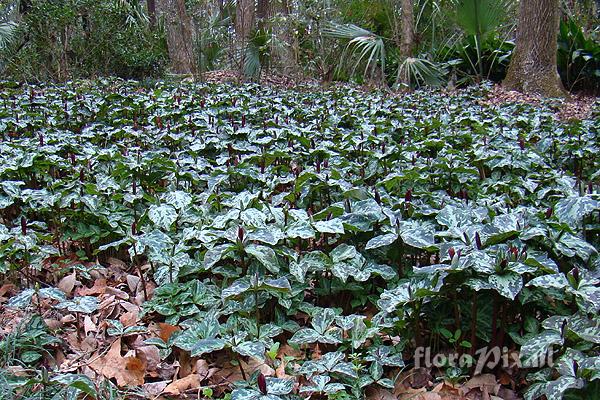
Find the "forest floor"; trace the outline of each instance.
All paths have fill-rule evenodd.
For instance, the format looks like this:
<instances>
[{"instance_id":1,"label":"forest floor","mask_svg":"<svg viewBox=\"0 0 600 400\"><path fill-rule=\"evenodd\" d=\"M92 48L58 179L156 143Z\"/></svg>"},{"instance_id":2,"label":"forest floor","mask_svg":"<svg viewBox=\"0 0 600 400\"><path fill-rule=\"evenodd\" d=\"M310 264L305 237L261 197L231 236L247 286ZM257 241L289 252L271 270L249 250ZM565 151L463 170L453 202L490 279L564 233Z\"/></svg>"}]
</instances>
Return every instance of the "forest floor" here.
<instances>
[{"instance_id":1,"label":"forest floor","mask_svg":"<svg viewBox=\"0 0 600 400\"><path fill-rule=\"evenodd\" d=\"M72 398L186 399L230 398L231 389L251 391L248 398L261 398L260 375L293 383L293 393L308 386L314 371L304 372L303 366L317 364L338 351L362 368L361 374L368 400L521 400L527 381L515 362L475 376L451 374L437 367L415 368L412 359L405 368L388 360L379 366L370 352L373 342L406 357L404 346L415 346L421 333L439 341L443 334L435 322L454 329L444 351L456 351L459 343L478 338L478 320L467 326L458 309L443 308L457 300L453 281L444 292L426 277L449 275L443 266L455 265L462 252L506 264L506 253L514 254L512 272L479 268L484 306L503 304L501 326L486 320L488 311L479 314L493 334L514 322L513 334L526 341L521 313L516 297L534 277L561 274L556 263L545 256L546 247L514 238L528 228L512 210L518 208L553 234L570 222L575 226L598 210L596 182L583 179L596 173L595 143L578 142L566 133L541 172L544 135L590 122L598 108L597 97L574 96L566 102L550 103L493 86L482 99L475 90L397 95L353 88L310 91L317 83L307 81L305 95L292 91L297 84L282 76L267 79L270 88L205 86L138 88L125 83L19 89L4 99L0 122L6 131L0 174L0 267L7 266L0 283L0 400L41 399L48 387L69 386ZM553 252L562 264L591 265L596 258L594 230L580 238L575 227L566 243L559 242ZM402 324L403 307L413 307L412 286L426 291L417 308L438 304L437 320L418 322L410 338L388 334L393 329L412 329ZM331 367L327 372L347 391L360 379L352 373ZM236 76L226 71L205 77L208 83L226 83ZM291 343L299 331L312 331L319 337L313 341ZM546 197L534 180L553 182L552 190L563 194ZM572 167L572 147L581 146L586 162ZM531 318L551 317L545 297ZM576 205L560 203L562 196L587 201L573 216ZM496 206L494 214L479 218L485 207L476 207L477 201ZM499 276L518 279L516 284L489 285ZM199 352L196 344L219 340L217 347ZM317 332L320 314L332 315L322 332ZM518 358L516 338L506 356ZM340 350L333 351L339 339L325 336L332 330L339 333ZM418 272L422 266L443 268L437 272ZM574 300L568 304L574 314L583 304ZM236 342L239 331L255 341ZM212 316L217 327L201 325ZM305 270L297 266L313 254ZM465 313L471 316L472 304L464 303ZM372 320L381 313L381 329ZM408 283L407 299L399 290ZM385 326L389 313L397 320ZM217 306L220 318L210 314Z\"/></svg>"}]
</instances>

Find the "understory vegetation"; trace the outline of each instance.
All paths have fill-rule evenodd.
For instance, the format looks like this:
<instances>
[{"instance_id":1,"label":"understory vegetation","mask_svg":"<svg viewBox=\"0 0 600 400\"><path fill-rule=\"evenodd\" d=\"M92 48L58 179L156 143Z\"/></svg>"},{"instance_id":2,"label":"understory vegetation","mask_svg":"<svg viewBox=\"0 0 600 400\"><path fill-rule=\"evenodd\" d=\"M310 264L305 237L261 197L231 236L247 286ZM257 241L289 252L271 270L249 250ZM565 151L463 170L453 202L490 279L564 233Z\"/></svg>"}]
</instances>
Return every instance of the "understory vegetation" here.
<instances>
[{"instance_id":1,"label":"understory vegetation","mask_svg":"<svg viewBox=\"0 0 600 400\"><path fill-rule=\"evenodd\" d=\"M339 81L411 89L426 86L463 86L488 80L500 82L504 79L514 50L518 0L409 0L413 17L403 20L403 3L398 0L301 0L173 0L167 5L157 6L155 0L66 0L48 2L43 0L0 0L0 74L21 81L65 81L70 79L115 76L140 80L164 77L178 65L169 65L167 9L175 4L184 13L175 20L190 19L189 28L175 27L183 43L190 47L189 62L198 78L210 72L224 70L236 71L240 80L260 80L260 76L281 75L299 80ZM558 67L564 87L569 91L596 93L600 90L600 18L598 1L590 0L560 0L561 17L559 37ZM403 28L410 24L414 33L411 38L403 39ZM410 42L410 51L404 55L400 45L405 40Z\"/></svg>"},{"instance_id":2,"label":"understory vegetation","mask_svg":"<svg viewBox=\"0 0 600 400\"><path fill-rule=\"evenodd\" d=\"M195 398L298 399L412 398L434 388L438 396L484 395L500 398L592 399L600 397L600 212L599 103L588 120L559 120L555 113L560 101L532 105L521 103L487 104L488 86L479 85L460 92L420 91L401 96L349 88L284 90L253 85L136 83L109 79L37 85L3 82L0 99L0 275L5 283L0 289L0 399L66 399L173 398L187 394ZM479 370L492 379L492 386L472 383L480 348L501 349L507 362L492 364ZM466 363L427 366L416 355L426 348L433 354L458 354Z\"/></svg>"}]
</instances>

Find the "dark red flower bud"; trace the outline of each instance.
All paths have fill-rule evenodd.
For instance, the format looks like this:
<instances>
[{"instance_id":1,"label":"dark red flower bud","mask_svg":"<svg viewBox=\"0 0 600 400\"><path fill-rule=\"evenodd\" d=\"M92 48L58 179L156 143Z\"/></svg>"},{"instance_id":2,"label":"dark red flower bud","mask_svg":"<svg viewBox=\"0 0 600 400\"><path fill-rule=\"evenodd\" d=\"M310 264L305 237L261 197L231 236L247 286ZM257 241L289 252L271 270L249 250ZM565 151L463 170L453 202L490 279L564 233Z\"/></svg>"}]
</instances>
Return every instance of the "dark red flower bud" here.
<instances>
[{"instance_id":1,"label":"dark red flower bud","mask_svg":"<svg viewBox=\"0 0 600 400\"><path fill-rule=\"evenodd\" d=\"M591 194L593 193L593 184L590 180L590 182L588 182L588 193Z\"/></svg>"},{"instance_id":2,"label":"dark red flower bud","mask_svg":"<svg viewBox=\"0 0 600 400\"><path fill-rule=\"evenodd\" d=\"M409 203L410 202L412 201L412 190L410 189L408 189L405 195L405 202Z\"/></svg>"},{"instance_id":3,"label":"dark red flower bud","mask_svg":"<svg viewBox=\"0 0 600 400\"><path fill-rule=\"evenodd\" d=\"M547 209L545 214L546 218L550 218L553 214L553 207L552 209L551 207Z\"/></svg>"},{"instance_id":4,"label":"dark red flower bud","mask_svg":"<svg viewBox=\"0 0 600 400\"><path fill-rule=\"evenodd\" d=\"M21 230L23 235L26 235L27 233L27 221L25 217L23 215L21 218Z\"/></svg>"},{"instance_id":5,"label":"dark red flower bud","mask_svg":"<svg viewBox=\"0 0 600 400\"><path fill-rule=\"evenodd\" d=\"M134 221L131 226L132 234L132 235L136 235L137 229L137 225L135 221Z\"/></svg>"},{"instance_id":6,"label":"dark red flower bud","mask_svg":"<svg viewBox=\"0 0 600 400\"><path fill-rule=\"evenodd\" d=\"M319 173L321 172L321 164L320 160L316 160L316 172Z\"/></svg>"},{"instance_id":7,"label":"dark red flower bud","mask_svg":"<svg viewBox=\"0 0 600 400\"><path fill-rule=\"evenodd\" d=\"M238 238L240 242L243 242L244 238L244 231L243 227L240 226L238 229Z\"/></svg>"},{"instance_id":8,"label":"dark red flower bud","mask_svg":"<svg viewBox=\"0 0 600 400\"><path fill-rule=\"evenodd\" d=\"M261 373L259 373L257 380L258 386L260 391L263 395L267 395L267 385L265 376Z\"/></svg>"},{"instance_id":9,"label":"dark red flower bud","mask_svg":"<svg viewBox=\"0 0 600 400\"><path fill-rule=\"evenodd\" d=\"M374 195L375 201L379 204L381 204L381 198L379 193L376 188L374 191Z\"/></svg>"},{"instance_id":10,"label":"dark red flower bud","mask_svg":"<svg viewBox=\"0 0 600 400\"><path fill-rule=\"evenodd\" d=\"M579 369L579 365L577 361L575 360L573 360L573 371L575 376L577 376L578 371Z\"/></svg>"},{"instance_id":11,"label":"dark red flower bud","mask_svg":"<svg viewBox=\"0 0 600 400\"><path fill-rule=\"evenodd\" d=\"M478 251L482 249L482 242L479 234L478 231L475 235L475 240Z\"/></svg>"},{"instance_id":12,"label":"dark red flower bud","mask_svg":"<svg viewBox=\"0 0 600 400\"><path fill-rule=\"evenodd\" d=\"M503 259L500 264L501 269L503 270L507 268L508 261L505 259Z\"/></svg>"},{"instance_id":13,"label":"dark red flower bud","mask_svg":"<svg viewBox=\"0 0 600 400\"><path fill-rule=\"evenodd\" d=\"M519 138L519 141L518 141L520 149L523 150L525 149L525 142L523 138Z\"/></svg>"},{"instance_id":14,"label":"dark red flower bud","mask_svg":"<svg viewBox=\"0 0 600 400\"><path fill-rule=\"evenodd\" d=\"M564 337L567 325L567 319L564 319L561 326L561 336Z\"/></svg>"},{"instance_id":15,"label":"dark red flower bud","mask_svg":"<svg viewBox=\"0 0 600 400\"><path fill-rule=\"evenodd\" d=\"M510 250L514 258L517 259L519 254L519 252L518 248L514 247L513 246Z\"/></svg>"},{"instance_id":16,"label":"dark red flower bud","mask_svg":"<svg viewBox=\"0 0 600 400\"><path fill-rule=\"evenodd\" d=\"M326 160L323 160L323 166L324 168L328 168L328 159L324 159Z\"/></svg>"},{"instance_id":17,"label":"dark red flower bud","mask_svg":"<svg viewBox=\"0 0 600 400\"><path fill-rule=\"evenodd\" d=\"M40 134L39 137L39 146L44 146L44 138L42 134Z\"/></svg>"},{"instance_id":18,"label":"dark red flower bud","mask_svg":"<svg viewBox=\"0 0 600 400\"><path fill-rule=\"evenodd\" d=\"M75 165L76 161L76 157L74 153L70 153L70 157L72 165Z\"/></svg>"},{"instance_id":19,"label":"dark red flower bud","mask_svg":"<svg viewBox=\"0 0 600 400\"><path fill-rule=\"evenodd\" d=\"M85 178L85 173L83 167L80 171L79 178L80 182L84 182Z\"/></svg>"},{"instance_id":20,"label":"dark red flower bud","mask_svg":"<svg viewBox=\"0 0 600 400\"><path fill-rule=\"evenodd\" d=\"M451 260L453 259L456 253L454 248L452 247L448 249L448 254Z\"/></svg>"},{"instance_id":21,"label":"dark red flower bud","mask_svg":"<svg viewBox=\"0 0 600 400\"><path fill-rule=\"evenodd\" d=\"M574 278L576 283L578 284L580 280L580 275L578 267L576 267L572 270L573 278Z\"/></svg>"},{"instance_id":22,"label":"dark red flower bud","mask_svg":"<svg viewBox=\"0 0 600 400\"><path fill-rule=\"evenodd\" d=\"M242 127L245 127L246 123L246 115L242 115Z\"/></svg>"},{"instance_id":23,"label":"dark red flower bud","mask_svg":"<svg viewBox=\"0 0 600 400\"><path fill-rule=\"evenodd\" d=\"M135 180L133 180L132 185L132 191L135 196L137 193L137 184Z\"/></svg>"}]
</instances>

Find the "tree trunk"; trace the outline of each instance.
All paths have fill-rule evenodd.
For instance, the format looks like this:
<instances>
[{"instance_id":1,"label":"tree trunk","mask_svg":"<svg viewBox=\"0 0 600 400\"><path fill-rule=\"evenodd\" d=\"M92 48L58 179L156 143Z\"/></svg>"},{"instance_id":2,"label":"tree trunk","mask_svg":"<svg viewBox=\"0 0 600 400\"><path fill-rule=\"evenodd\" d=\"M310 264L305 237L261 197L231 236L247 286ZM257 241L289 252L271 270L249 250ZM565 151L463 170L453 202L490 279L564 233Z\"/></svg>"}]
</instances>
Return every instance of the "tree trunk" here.
<instances>
[{"instance_id":1,"label":"tree trunk","mask_svg":"<svg viewBox=\"0 0 600 400\"><path fill-rule=\"evenodd\" d=\"M516 45L503 85L507 88L525 93L536 94L548 97L562 97L566 94L557 70L557 39L560 13L559 0L520 0L519 19L517 28Z\"/></svg>"},{"instance_id":2,"label":"tree trunk","mask_svg":"<svg viewBox=\"0 0 600 400\"><path fill-rule=\"evenodd\" d=\"M156 26L156 0L147 0L147 8L150 25L153 30Z\"/></svg>"},{"instance_id":3,"label":"tree trunk","mask_svg":"<svg viewBox=\"0 0 600 400\"><path fill-rule=\"evenodd\" d=\"M196 66L193 48L193 37L191 23L191 19L186 11L185 4L185 0L160 0L161 5L160 10L165 20L165 25L167 33L167 41L171 72L175 74L196 74Z\"/></svg>"},{"instance_id":4,"label":"tree trunk","mask_svg":"<svg viewBox=\"0 0 600 400\"><path fill-rule=\"evenodd\" d=\"M414 48L415 37L414 26L414 19L413 0L401 0L401 13L402 35L400 49L401 55L403 59L408 58L413 56Z\"/></svg>"},{"instance_id":5,"label":"tree trunk","mask_svg":"<svg viewBox=\"0 0 600 400\"><path fill-rule=\"evenodd\" d=\"M415 36L413 0L401 0L401 16L400 20L401 26L401 35L399 47L400 53L400 61L401 63L408 58L412 57L414 54L415 40ZM409 87L411 83L411 79L403 68L398 67L397 83Z\"/></svg>"},{"instance_id":6,"label":"tree trunk","mask_svg":"<svg viewBox=\"0 0 600 400\"><path fill-rule=\"evenodd\" d=\"M256 14L259 29L264 29L267 21L270 16L270 0L258 0Z\"/></svg>"},{"instance_id":7,"label":"tree trunk","mask_svg":"<svg viewBox=\"0 0 600 400\"><path fill-rule=\"evenodd\" d=\"M250 34L254 25L255 15L255 0L237 0L235 28L237 40L237 48L240 53L240 72L243 72L245 61L245 52Z\"/></svg>"}]
</instances>

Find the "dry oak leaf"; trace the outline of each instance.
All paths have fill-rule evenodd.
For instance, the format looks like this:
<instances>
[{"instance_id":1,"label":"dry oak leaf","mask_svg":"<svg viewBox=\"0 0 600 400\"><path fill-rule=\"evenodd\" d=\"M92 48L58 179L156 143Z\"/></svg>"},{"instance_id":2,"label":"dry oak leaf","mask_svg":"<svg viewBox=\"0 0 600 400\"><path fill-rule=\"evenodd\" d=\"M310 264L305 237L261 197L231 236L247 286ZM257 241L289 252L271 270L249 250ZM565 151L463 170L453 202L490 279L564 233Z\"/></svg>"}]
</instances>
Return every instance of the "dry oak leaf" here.
<instances>
[{"instance_id":1,"label":"dry oak leaf","mask_svg":"<svg viewBox=\"0 0 600 400\"><path fill-rule=\"evenodd\" d=\"M139 386L144 384L145 366L142 360L136 357L121 357L121 339L117 339L111 346L107 354L90 363L89 366L97 372L107 378L112 378L116 379L117 385L121 387L130 386Z\"/></svg>"}]
</instances>

